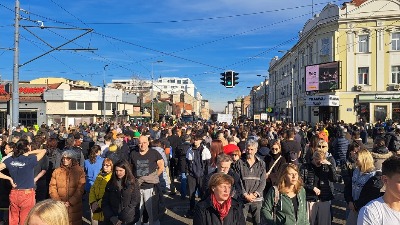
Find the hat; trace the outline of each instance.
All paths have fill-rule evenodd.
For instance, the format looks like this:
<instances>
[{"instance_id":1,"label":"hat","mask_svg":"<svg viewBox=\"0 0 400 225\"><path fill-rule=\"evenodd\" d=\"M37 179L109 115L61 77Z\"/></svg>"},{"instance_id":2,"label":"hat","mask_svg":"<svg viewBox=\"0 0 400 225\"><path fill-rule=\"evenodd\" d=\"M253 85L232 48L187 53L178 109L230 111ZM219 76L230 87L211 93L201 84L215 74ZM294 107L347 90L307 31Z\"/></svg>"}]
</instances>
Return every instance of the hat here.
<instances>
[{"instance_id":1,"label":"hat","mask_svg":"<svg viewBox=\"0 0 400 225\"><path fill-rule=\"evenodd\" d=\"M71 158L76 159L76 155L74 151L72 150L67 150L63 152L62 155L63 158Z\"/></svg>"},{"instance_id":2,"label":"hat","mask_svg":"<svg viewBox=\"0 0 400 225\"><path fill-rule=\"evenodd\" d=\"M229 144L223 147L223 152L228 155L229 155L235 151L235 150L239 150L239 147L237 145L233 144Z\"/></svg>"},{"instance_id":3,"label":"hat","mask_svg":"<svg viewBox=\"0 0 400 225\"><path fill-rule=\"evenodd\" d=\"M140 136L140 132L136 131L135 133L134 131L133 137L135 138L139 138Z\"/></svg>"}]
</instances>

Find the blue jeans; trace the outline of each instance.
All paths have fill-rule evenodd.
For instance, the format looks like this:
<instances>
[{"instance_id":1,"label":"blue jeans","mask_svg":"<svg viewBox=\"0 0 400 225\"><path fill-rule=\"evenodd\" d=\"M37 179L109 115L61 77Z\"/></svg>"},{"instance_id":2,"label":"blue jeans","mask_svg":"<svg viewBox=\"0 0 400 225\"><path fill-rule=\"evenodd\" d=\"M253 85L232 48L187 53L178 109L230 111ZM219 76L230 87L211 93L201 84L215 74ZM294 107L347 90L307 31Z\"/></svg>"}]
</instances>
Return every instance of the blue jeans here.
<instances>
[{"instance_id":1,"label":"blue jeans","mask_svg":"<svg viewBox=\"0 0 400 225\"><path fill-rule=\"evenodd\" d=\"M185 198L187 193L187 178L186 173L181 173L180 177L181 183L180 188L181 198Z\"/></svg>"}]
</instances>

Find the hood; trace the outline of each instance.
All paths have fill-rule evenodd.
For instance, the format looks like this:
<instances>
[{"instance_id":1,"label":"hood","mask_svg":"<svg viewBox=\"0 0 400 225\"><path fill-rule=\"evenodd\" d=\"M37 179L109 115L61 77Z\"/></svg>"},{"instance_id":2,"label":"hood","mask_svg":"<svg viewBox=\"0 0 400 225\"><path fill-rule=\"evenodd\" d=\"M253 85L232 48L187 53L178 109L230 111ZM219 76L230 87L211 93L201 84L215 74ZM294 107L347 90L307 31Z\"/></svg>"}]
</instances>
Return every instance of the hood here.
<instances>
[{"instance_id":1,"label":"hood","mask_svg":"<svg viewBox=\"0 0 400 225\"><path fill-rule=\"evenodd\" d=\"M371 153L374 159L386 159L392 156L393 154L394 153L390 152L383 154L378 153L374 152Z\"/></svg>"},{"instance_id":2,"label":"hood","mask_svg":"<svg viewBox=\"0 0 400 225\"><path fill-rule=\"evenodd\" d=\"M373 148L372 153L385 154L387 154L389 151L387 147L385 146L381 146L383 147L379 147Z\"/></svg>"}]
</instances>

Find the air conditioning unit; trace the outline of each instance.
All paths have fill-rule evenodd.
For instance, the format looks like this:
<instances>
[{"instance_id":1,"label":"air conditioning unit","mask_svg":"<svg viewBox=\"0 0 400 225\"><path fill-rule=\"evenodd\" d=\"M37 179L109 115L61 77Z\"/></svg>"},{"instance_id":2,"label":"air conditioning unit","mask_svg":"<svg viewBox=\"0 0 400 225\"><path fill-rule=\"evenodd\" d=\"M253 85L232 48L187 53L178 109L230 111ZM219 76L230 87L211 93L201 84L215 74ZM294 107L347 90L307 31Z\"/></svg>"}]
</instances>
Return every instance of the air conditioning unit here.
<instances>
[{"instance_id":1,"label":"air conditioning unit","mask_svg":"<svg viewBox=\"0 0 400 225\"><path fill-rule=\"evenodd\" d=\"M398 91L399 89L400 91L400 84L395 84L393 87L393 89Z\"/></svg>"},{"instance_id":2,"label":"air conditioning unit","mask_svg":"<svg viewBox=\"0 0 400 225\"><path fill-rule=\"evenodd\" d=\"M361 85L356 85L355 88L356 91L362 91L363 90L363 86Z\"/></svg>"}]
</instances>

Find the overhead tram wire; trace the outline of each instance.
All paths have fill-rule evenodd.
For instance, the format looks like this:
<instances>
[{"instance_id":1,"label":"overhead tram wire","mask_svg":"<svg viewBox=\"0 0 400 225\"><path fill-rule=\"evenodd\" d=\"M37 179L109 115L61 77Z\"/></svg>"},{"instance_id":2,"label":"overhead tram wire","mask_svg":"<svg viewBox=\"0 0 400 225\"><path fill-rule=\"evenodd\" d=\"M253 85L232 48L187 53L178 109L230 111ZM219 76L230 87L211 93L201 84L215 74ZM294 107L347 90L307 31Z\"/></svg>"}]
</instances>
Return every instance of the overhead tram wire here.
<instances>
[{"instance_id":1,"label":"overhead tram wire","mask_svg":"<svg viewBox=\"0 0 400 225\"><path fill-rule=\"evenodd\" d=\"M216 69L222 69L224 68L219 68L211 65L202 63L200 62L196 62L196 61L173 55L173 53L169 53L149 48L141 45L135 44L131 42L126 42L120 39L98 33L99 32L94 32L94 33L104 37L107 37L116 40L122 41L126 43L152 51L158 52L160 54L169 56L191 62L210 67L214 67ZM230 37L225 37L221 39L215 40L209 43L212 43L219 41L224 40L228 38L233 37L250 32L251 31L247 31L248 32L243 32L239 34L228 36ZM206 45L208 43L205 43L189 48L184 49L186 50L180 50L183 51L187 50ZM264 28L268 26L265 26L263 26L263 27L250 30L253 31ZM58 6L70 14L67 10L57 4ZM74 27L73 26L69 24L62 22L60 23L70 26ZM81 22L85 24L85 23L76 17L74 16L76 18ZM285 20L275 24L281 23L289 20ZM49 18L45 18L53 21L57 20L55 20ZM321 3L317 3L313 5L323 4ZM30 14L35 15L34 12ZM300 7L294 7L297 8L302 8ZM41 16L39 15L36 14L36 16ZM268 27L272 27L269 25ZM274 11L278 11L277 10L274 10ZM282 10L278 10L279 11L281 11ZM59 21L57 21L57 22L61 22ZM309 6L311 5L306 5ZM301 15L304 16L306 15ZM141 62L140 60L139 63Z\"/></svg>"}]
</instances>

